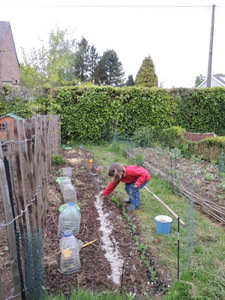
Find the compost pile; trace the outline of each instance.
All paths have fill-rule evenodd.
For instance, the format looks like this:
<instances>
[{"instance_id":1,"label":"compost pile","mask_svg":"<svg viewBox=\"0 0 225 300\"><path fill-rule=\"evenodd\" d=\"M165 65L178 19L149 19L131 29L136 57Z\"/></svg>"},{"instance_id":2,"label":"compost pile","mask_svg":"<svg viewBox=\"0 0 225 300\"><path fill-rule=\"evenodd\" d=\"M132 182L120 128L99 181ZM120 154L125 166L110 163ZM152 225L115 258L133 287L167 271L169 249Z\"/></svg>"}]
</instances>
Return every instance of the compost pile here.
<instances>
[{"instance_id":1,"label":"compost pile","mask_svg":"<svg viewBox=\"0 0 225 300\"><path fill-rule=\"evenodd\" d=\"M81 248L80 255L80 259L81 267L77 273L70 275L63 275L60 271L60 247L59 249L60 238L57 234L57 230L59 217L59 208L63 203L63 199L57 179L61 174L61 170L62 166L53 166L49 180L49 198L46 225L44 236L44 254L45 286L48 292L52 294L57 294L60 290L64 295L69 296L72 289L77 289L78 286L83 289L101 292L114 292L118 290L124 293L135 293L138 298L145 290L149 296L157 296L164 290L171 281L171 277L164 272L164 276L163 280L157 273L157 282L153 283L149 272L142 260L139 253L130 228L123 214L121 205L116 205L113 201L106 197L102 199L97 196L101 190L105 187L104 177L102 175L103 168L97 165L94 159L90 164L91 159L90 154L84 149L80 149L64 150L62 154L66 161L63 167L73 167L71 182L76 189L78 203L80 207L81 218L80 231L76 237L85 244L95 240L93 243ZM149 251L149 260L155 270L158 268L158 263L151 261L151 255ZM132 218L132 222L138 226L137 220L135 218L135 213L131 212L129 214ZM122 199L118 200L122 203Z\"/></svg>"}]
</instances>

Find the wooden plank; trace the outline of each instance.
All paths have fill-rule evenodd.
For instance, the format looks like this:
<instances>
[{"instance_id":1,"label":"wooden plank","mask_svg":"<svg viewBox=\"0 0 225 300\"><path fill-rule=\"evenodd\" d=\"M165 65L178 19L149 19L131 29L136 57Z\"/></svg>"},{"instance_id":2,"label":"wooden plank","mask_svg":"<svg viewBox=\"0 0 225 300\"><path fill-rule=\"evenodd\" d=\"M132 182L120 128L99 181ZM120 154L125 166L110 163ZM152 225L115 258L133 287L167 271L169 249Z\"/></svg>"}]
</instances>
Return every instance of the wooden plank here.
<instances>
[{"instance_id":1,"label":"wooden plank","mask_svg":"<svg viewBox=\"0 0 225 300\"><path fill-rule=\"evenodd\" d=\"M58 127L58 148L57 152L60 153L61 149L61 119L59 114L57 119L59 120L57 121Z\"/></svg>"},{"instance_id":2,"label":"wooden plank","mask_svg":"<svg viewBox=\"0 0 225 300\"><path fill-rule=\"evenodd\" d=\"M46 154L47 171L47 175L50 171L51 167L51 121L49 115L47 116L45 116L46 122L46 143L45 148L46 146L46 150L47 156Z\"/></svg>"},{"instance_id":3,"label":"wooden plank","mask_svg":"<svg viewBox=\"0 0 225 300\"><path fill-rule=\"evenodd\" d=\"M24 227L23 229L26 229L29 234L30 232L30 227L29 216L27 208L27 203L25 189L24 175L23 156L21 148L21 144L22 142L20 138L20 133L19 122L15 120L14 123L14 133L15 143L14 147L15 155L15 162L16 176L18 184L18 199L19 209L23 211L23 216L22 214Z\"/></svg>"},{"instance_id":4,"label":"wooden plank","mask_svg":"<svg viewBox=\"0 0 225 300\"><path fill-rule=\"evenodd\" d=\"M54 115L53 118L53 145L52 154L56 154L60 153L61 145L61 138L60 121L60 116L58 115Z\"/></svg>"},{"instance_id":5,"label":"wooden plank","mask_svg":"<svg viewBox=\"0 0 225 300\"><path fill-rule=\"evenodd\" d=\"M61 122L60 115L58 115L56 116L57 120L57 138L58 136L57 141L57 152L55 153L60 153L61 149Z\"/></svg>"},{"instance_id":6,"label":"wooden plank","mask_svg":"<svg viewBox=\"0 0 225 300\"><path fill-rule=\"evenodd\" d=\"M49 123L48 129L49 143L49 147L48 145L49 149L48 151L49 153L49 173L51 168L52 163L51 160L52 156L53 142L53 134L54 136L53 129L53 119L54 115L50 114L52 115L48 115Z\"/></svg>"},{"instance_id":7,"label":"wooden plank","mask_svg":"<svg viewBox=\"0 0 225 300\"><path fill-rule=\"evenodd\" d=\"M23 123L23 134L22 138L26 140L25 145L23 152L24 159L25 177L26 192L27 198L27 204L31 204L28 209L28 210L30 217L30 221L32 225L32 231L33 229L35 233L36 232L37 226L37 222L36 215L37 207L36 186L36 178L34 170L37 169L33 167L35 163L34 161L34 157L32 149L32 124L30 118Z\"/></svg>"},{"instance_id":8,"label":"wooden plank","mask_svg":"<svg viewBox=\"0 0 225 300\"><path fill-rule=\"evenodd\" d=\"M1 273L0 276L0 299L4 299L3 295L3 291L1 277Z\"/></svg>"},{"instance_id":9,"label":"wooden plank","mask_svg":"<svg viewBox=\"0 0 225 300\"><path fill-rule=\"evenodd\" d=\"M14 196L14 207L15 213L18 217L21 214L20 207L18 200L18 182L17 182L15 166L16 165L15 161L15 157L14 146L15 146L14 139L14 134L12 130L10 130L10 123L9 126L6 127L7 136L7 140L11 142L8 144L8 148L7 155L9 162L10 172L11 178L12 192ZM20 216L17 220L20 228L21 233L22 232L23 224L23 220ZM14 123L13 123L14 126L16 124ZM12 127L12 123L11 126Z\"/></svg>"},{"instance_id":10,"label":"wooden plank","mask_svg":"<svg viewBox=\"0 0 225 300\"><path fill-rule=\"evenodd\" d=\"M42 193L42 197L45 209L43 216L43 226L45 227L47 212L47 190L49 171L49 161L48 163L49 158L48 145L49 145L48 140L48 133L47 129L48 123L48 116L43 116L41 120L42 132L41 147L41 155L43 166L41 176L43 183Z\"/></svg>"},{"instance_id":11,"label":"wooden plank","mask_svg":"<svg viewBox=\"0 0 225 300\"><path fill-rule=\"evenodd\" d=\"M42 179L41 174L43 167L42 159L40 154L41 150L40 145L41 147L42 129L40 123L41 118L40 116L32 120L34 126L35 134L34 161L35 167L36 165L35 172L36 181L37 191L36 189L37 195L37 207L38 225L39 229L43 229L42 215L43 213L44 207L42 197L42 193L41 191L43 187Z\"/></svg>"},{"instance_id":12,"label":"wooden plank","mask_svg":"<svg viewBox=\"0 0 225 300\"><path fill-rule=\"evenodd\" d=\"M6 226L9 246L10 257L10 261L12 272L14 287L14 291L16 295L20 295L20 282L18 266L17 259L16 238L15 235L14 226L12 221L13 217L10 200L8 186L5 170L3 159L2 148L0 142L0 184L3 201L4 212L5 216L5 223L9 225Z\"/></svg>"}]
</instances>

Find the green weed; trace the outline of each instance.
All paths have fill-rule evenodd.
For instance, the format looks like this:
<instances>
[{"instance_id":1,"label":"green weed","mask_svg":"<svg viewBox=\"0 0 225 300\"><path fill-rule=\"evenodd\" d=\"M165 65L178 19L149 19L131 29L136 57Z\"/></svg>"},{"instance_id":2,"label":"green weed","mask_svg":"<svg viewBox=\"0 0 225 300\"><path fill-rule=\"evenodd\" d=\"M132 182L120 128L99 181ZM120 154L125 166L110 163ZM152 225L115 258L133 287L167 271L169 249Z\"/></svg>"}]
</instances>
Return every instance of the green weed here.
<instances>
[{"instance_id":1,"label":"green weed","mask_svg":"<svg viewBox=\"0 0 225 300\"><path fill-rule=\"evenodd\" d=\"M135 157L135 164L139 166L143 166L143 157L141 153L137 153Z\"/></svg>"},{"instance_id":2,"label":"green weed","mask_svg":"<svg viewBox=\"0 0 225 300\"><path fill-rule=\"evenodd\" d=\"M205 174L205 176L206 180L210 181L214 181L214 177L213 174L209 173Z\"/></svg>"},{"instance_id":3,"label":"green weed","mask_svg":"<svg viewBox=\"0 0 225 300\"><path fill-rule=\"evenodd\" d=\"M52 157L52 164L58 166L65 164L66 160L65 157L64 159L62 154L53 154Z\"/></svg>"}]
</instances>

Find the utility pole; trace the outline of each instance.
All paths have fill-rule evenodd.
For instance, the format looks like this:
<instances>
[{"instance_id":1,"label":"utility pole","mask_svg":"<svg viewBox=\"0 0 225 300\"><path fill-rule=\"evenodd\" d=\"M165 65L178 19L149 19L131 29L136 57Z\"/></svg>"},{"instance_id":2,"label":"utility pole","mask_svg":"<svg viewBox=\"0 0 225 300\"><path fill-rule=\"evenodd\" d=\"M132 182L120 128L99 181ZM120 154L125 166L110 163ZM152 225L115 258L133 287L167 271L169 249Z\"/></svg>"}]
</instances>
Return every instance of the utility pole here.
<instances>
[{"instance_id":1,"label":"utility pole","mask_svg":"<svg viewBox=\"0 0 225 300\"><path fill-rule=\"evenodd\" d=\"M208 66L207 83L207 87L210 88L211 86L211 80L212 64L212 60L213 44L214 28L214 22L215 16L214 18L215 8L215 3L212 7L212 12L211 25L210 40L209 51Z\"/></svg>"}]
</instances>

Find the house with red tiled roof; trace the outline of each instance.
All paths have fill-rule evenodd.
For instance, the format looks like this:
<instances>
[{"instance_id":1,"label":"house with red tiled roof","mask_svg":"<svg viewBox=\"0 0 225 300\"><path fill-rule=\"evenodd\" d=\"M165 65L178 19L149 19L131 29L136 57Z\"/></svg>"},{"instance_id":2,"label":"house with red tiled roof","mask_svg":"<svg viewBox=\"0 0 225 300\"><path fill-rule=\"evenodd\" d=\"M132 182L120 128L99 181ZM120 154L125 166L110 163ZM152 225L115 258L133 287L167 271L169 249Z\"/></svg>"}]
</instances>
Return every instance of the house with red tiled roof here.
<instances>
[{"instance_id":1,"label":"house with red tiled roof","mask_svg":"<svg viewBox=\"0 0 225 300\"><path fill-rule=\"evenodd\" d=\"M4 21L0 21L0 88L4 85L9 84L15 86L20 86L20 75L19 64L18 60L15 46L12 32L10 22Z\"/></svg>"}]
</instances>

